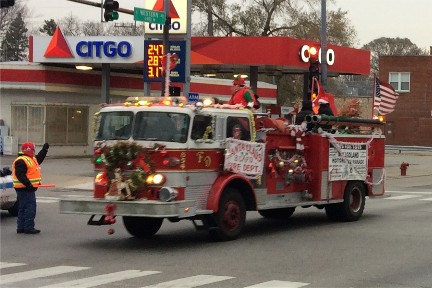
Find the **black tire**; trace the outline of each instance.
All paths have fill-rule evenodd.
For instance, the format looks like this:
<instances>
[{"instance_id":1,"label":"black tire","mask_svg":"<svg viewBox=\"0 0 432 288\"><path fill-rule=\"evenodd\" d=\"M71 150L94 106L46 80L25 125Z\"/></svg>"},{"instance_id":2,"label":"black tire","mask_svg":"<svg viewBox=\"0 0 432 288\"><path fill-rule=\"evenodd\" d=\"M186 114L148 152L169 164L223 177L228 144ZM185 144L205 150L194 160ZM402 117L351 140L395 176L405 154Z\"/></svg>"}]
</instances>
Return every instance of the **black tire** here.
<instances>
[{"instance_id":1,"label":"black tire","mask_svg":"<svg viewBox=\"0 0 432 288\"><path fill-rule=\"evenodd\" d=\"M222 241L226 241L233 240L239 237L240 234L245 225L246 213L245 203L243 198L237 190L233 188L227 188L223 193L219 203L219 208L217 212L213 215L215 224L216 227L210 228L209 232L212 237L217 240Z\"/></svg>"},{"instance_id":2,"label":"black tire","mask_svg":"<svg viewBox=\"0 0 432 288\"><path fill-rule=\"evenodd\" d=\"M135 237L140 238L148 238L156 234L159 230L163 222L164 218L155 218L143 217L123 216L123 222L126 229L129 233Z\"/></svg>"},{"instance_id":3,"label":"black tire","mask_svg":"<svg viewBox=\"0 0 432 288\"><path fill-rule=\"evenodd\" d=\"M295 210L295 207L289 207L287 208L274 209L262 210L258 211L260 215L266 218L281 219L288 218L292 216Z\"/></svg>"},{"instance_id":4,"label":"black tire","mask_svg":"<svg viewBox=\"0 0 432 288\"><path fill-rule=\"evenodd\" d=\"M329 204L325 206L325 211L328 218L333 221L341 221L340 210L340 204Z\"/></svg>"},{"instance_id":5,"label":"black tire","mask_svg":"<svg viewBox=\"0 0 432 288\"><path fill-rule=\"evenodd\" d=\"M347 185L344 192L344 201L341 203L328 205L325 207L328 218L332 220L349 222L356 221L362 216L364 210L365 202L365 198L366 192L363 183L356 181L350 181Z\"/></svg>"},{"instance_id":6,"label":"black tire","mask_svg":"<svg viewBox=\"0 0 432 288\"><path fill-rule=\"evenodd\" d=\"M17 200L14 205L10 208L9 207L8 211L10 215L15 217L18 216L19 204Z\"/></svg>"}]
</instances>

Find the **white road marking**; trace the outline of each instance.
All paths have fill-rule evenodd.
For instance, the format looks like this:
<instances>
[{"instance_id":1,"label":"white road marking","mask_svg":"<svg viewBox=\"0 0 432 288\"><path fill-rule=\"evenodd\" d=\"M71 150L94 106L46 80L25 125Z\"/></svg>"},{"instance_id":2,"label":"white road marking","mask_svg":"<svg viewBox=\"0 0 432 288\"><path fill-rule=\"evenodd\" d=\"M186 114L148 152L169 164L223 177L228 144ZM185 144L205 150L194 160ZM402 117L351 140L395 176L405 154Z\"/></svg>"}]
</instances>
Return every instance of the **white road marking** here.
<instances>
[{"instance_id":1,"label":"white road marking","mask_svg":"<svg viewBox=\"0 0 432 288\"><path fill-rule=\"evenodd\" d=\"M8 274L2 274L0 281L2 285L12 283L33 279L50 276L67 273L72 272L80 271L81 270L90 269L90 267L65 266L64 266L57 266L53 267L34 270L25 272L21 272Z\"/></svg>"},{"instance_id":2,"label":"white road marking","mask_svg":"<svg viewBox=\"0 0 432 288\"><path fill-rule=\"evenodd\" d=\"M432 201L432 198L422 198L424 199L420 199L418 200L427 201Z\"/></svg>"},{"instance_id":3,"label":"white road marking","mask_svg":"<svg viewBox=\"0 0 432 288\"><path fill-rule=\"evenodd\" d=\"M222 281L234 278L236 277L223 276L207 275L198 275L194 276L188 277L165 282L163 282L150 286L146 286L141 288L169 288L173 287L182 288L191 288Z\"/></svg>"},{"instance_id":4,"label":"white road marking","mask_svg":"<svg viewBox=\"0 0 432 288\"><path fill-rule=\"evenodd\" d=\"M426 192L428 191L386 191L386 195L388 192L389 194L393 193L402 194L428 194L432 195L432 191Z\"/></svg>"},{"instance_id":5,"label":"white road marking","mask_svg":"<svg viewBox=\"0 0 432 288\"><path fill-rule=\"evenodd\" d=\"M160 271L150 271L129 270L122 271L100 275L64 282L50 285L41 287L41 288L72 287L76 287L85 288L92 287L109 284L111 283L129 279L146 276L161 273Z\"/></svg>"},{"instance_id":6,"label":"white road marking","mask_svg":"<svg viewBox=\"0 0 432 288\"><path fill-rule=\"evenodd\" d=\"M392 196L384 199L387 200L402 200L406 199L417 198L421 196L419 195L403 195L399 196Z\"/></svg>"},{"instance_id":7,"label":"white road marking","mask_svg":"<svg viewBox=\"0 0 432 288\"><path fill-rule=\"evenodd\" d=\"M55 203L59 202L58 198L57 200L49 199L37 199L36 202L39 203Z\"/></svg>"},{"instance_id":8,"label":"white road marking","mask_svg":"<svg viewBox=\"0 0 432 288\"><path fill-rule=\"evenodd\" d=\"M0 269L12 267L23 266L27 264L21 263L14 263L4 262L0 262Z\"/></svg>"},{"instance_id":9,"label":"white road marking","mask_svg":"<svg viewBox=\"0 0 432 288\"><path fill-rule=\"evenodd\" d=\"M311 284L309 283L296 282L286 281L282 281L275 280L271 281L265 282L250 286L244 287L245 288L299 288Z\"/></svg>"}]
</instances>

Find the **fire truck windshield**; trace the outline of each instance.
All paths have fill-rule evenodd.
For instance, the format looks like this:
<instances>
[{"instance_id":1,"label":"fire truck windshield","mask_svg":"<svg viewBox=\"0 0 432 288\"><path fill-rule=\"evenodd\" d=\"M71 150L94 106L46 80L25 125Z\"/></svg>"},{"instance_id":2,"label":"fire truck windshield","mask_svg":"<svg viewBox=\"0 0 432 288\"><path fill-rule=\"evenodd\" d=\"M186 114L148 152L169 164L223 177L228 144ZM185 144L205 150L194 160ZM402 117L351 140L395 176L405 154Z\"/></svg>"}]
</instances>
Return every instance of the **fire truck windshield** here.
<instances>
[{"instance_id":1,"label":"fire truck windshield","mask_svg":"<svg viewBox=\"0 0 432 288\"><path fill-rule=\"evenodd\" d=\"M134 114L133 112L123 111L117 111L113 112L104 112L100 114L99 125L96 135L96 140L100 141L101 140L126 140L131 137L132 125Z\"/></svg>"},{"instance_id":2,"label":"fire truck windshield","mask_svg":"<svg viewBox=\"0 0 432 288\"><path fill-rule=\"evenodd\" d=\"M186 143L189 128L190 116L186 114L167 112L139 112L134 115L132 112L119 112L107 112L101 113L100 123L96 139L97 141L106 140L126 140L132 137L134 140L175 142Z\"/></svg>"},{"instance_id":3,"label":"fire truck windshield","mask_svg":"<svg viewBox=\"0 0 432 288\"><path fill-rule=\"evenodd\" d=\"M148 140L172 142L186 143L189 127L190 117L186 114L167 112L137 112L133 133L133 140Z\"/></svg>"}]
</instances>

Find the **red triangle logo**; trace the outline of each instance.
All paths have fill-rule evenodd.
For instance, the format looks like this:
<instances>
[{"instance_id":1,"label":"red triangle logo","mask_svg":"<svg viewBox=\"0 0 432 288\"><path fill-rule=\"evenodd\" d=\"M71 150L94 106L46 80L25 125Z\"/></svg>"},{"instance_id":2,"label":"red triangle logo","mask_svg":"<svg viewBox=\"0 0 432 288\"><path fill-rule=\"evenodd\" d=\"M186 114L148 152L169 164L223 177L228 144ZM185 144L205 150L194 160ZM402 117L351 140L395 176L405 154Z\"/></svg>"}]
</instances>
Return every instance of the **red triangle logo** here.
<instances>
[{"instance_id":1,"label":"red triangle logo","mask_svg":"<svg viewBox=\"0 0 432 288\"><path fill-rule=\"evenodd\" d=\"M152 10L164 12L165 11L164 6L164 0L157 0ZM180 18L171 0L170 0L169 15L169 17L174 18Z\"/></svg>"},{"instance_id":2,"label":"red triangle logo","mask_svg":"<svg viewBox=\"0 0 432 288\"><path fill-rule=\"evenodd\" d=\"M55 32L45 52L44 57L49 58L73 58L73 55L59 27L57 27Z\"/></svg>"}]
</instances>

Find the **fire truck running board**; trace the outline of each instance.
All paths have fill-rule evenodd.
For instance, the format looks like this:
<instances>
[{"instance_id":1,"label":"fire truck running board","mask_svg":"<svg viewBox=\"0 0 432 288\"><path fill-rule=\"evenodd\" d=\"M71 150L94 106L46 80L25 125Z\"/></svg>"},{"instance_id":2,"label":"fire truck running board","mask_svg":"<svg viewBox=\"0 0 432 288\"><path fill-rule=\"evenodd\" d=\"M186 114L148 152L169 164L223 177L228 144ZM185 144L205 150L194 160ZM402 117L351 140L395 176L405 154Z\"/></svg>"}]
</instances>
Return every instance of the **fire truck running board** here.
<instances>
[{"instance_id":1,"label":"fire truck running board","mask_svg":"<svg viewBox=\"0 0 432 288\"><path fill-rule=\"evenodd\" d=\"M306 201L291 203L281 202L279 203L275 201L270 202L264 205L260 205L258 206L258 210L276 209L292 207L306 206L321 205L338 203L343 202L343 199L336 199L338 200L333 200L313 201Z\"/></svg>"}]
</instances>

